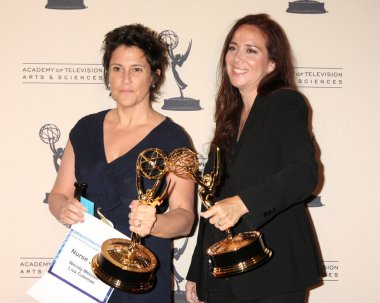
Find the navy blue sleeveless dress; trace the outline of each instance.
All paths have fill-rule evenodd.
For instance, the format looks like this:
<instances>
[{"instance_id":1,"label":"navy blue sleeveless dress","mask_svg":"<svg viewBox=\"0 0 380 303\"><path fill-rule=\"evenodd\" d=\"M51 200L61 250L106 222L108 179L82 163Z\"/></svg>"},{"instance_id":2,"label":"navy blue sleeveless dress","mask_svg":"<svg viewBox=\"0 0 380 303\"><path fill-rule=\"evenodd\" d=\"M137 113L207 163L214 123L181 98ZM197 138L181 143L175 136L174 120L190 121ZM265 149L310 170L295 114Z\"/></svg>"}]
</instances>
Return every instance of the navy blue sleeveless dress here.
<instances>
[{"instance_id":1,"label":"navy blue sleeveless dress","mask_svg":"<svg viewBox=\"0 0 380 303\"><path fill-rule=\"evenodd\" d=\"M127 153L107 164L104 147L103 136L103 121L108 110L86 116L79 120L70 133L69 137L75 153L75 174L77 182L84 182L88 184L87 193L87 198L95 203L95 209L101 207L103 214L112 221L116 229L130 237L128 218L130 211L129 205L133 199L137 199L136 180L136 161L138 156L144 149L153 148L162 149L167 155L176 148L183 147L192 148L188 137L182 128L171 120L167 118L156 127L140 142ZM172 302L171 272L172 268L171 247L171 240L152 236L148 236L142 239L142 244L151 250L156 256L158 260L158 268L155 273L157 283L150 292L143 294L132 294L116 289L114 290L109 302L121 303L125 302L132 303L158 302L163 303ZM159 212L165 211L164 206L169 203L165 200ZM149 189L149 184L145 183ZM162 189L167 184L163 184Z\"/></svg>"}]
</instances>

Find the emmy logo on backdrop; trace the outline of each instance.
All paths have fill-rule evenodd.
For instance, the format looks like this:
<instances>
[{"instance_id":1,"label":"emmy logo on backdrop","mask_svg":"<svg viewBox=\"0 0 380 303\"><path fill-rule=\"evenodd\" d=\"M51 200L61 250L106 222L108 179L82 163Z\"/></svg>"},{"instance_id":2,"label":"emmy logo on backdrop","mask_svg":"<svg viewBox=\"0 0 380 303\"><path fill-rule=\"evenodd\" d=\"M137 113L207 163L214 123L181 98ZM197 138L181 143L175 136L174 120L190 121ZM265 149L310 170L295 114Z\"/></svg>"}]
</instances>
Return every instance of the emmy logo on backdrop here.
<instances>
[{"instance_id":1,"label":"emmy logo on backdrop","mask_svg":"<svg viewBox=\"0 0 380 303\"><path fill-rule=\"evenodd\" d=\"M184 300L183 302L186 302L185 297L185 291L181 289L180 284L184 281L184 277L181 275L173 264L173 278L175 285L174 295L175 297L175 302L182 302L182 301L179 300ZM187 236L181 246L177 247L174 247L172 251L173 253L173 259L177 261L179 261L179 260L185 251L188 243L189 238Z\"/></svg>"},{"instance_id":2,"label":"emmy logo on backdrop","mask_svg":"<svg viewBox=\"0 0 380 303\"><path fill-rule=\"evenodd\" d=\"M190 52L192 44L192 41L190 41L187 49L184 54L175 54L174 50L178 45L179 39L176 33L170 30L165 30L159 34L167 44L168 51L171 61L172 72L180 93L180 96L167 99L164 99L164 104L161 108L166 110L189 111L193 111L202 109L199 104L199 100L187 97L184 97L183 91L188 85L181 79L177 70L178 67L182 67L183 63L186 62Z\"/></svg>"},{"instance_id":3,"label":"emmy logo on backdrop","mask_svg":"<svg viewBox=\"0 0 380 303\"><path fill-rule=\"evenodd\" d=\"M58 172L58 171L63 154L64 150L62 147L56 148L55 144L59 141L61 134L59 129L56 125L52 124L46 124L41 127L39 132L39 136L42 142L49 145L50 149L53 153L53 161L56 172ZM46 193L45 198L43 202L47 203L49 193Z\"/></svg>"},{"instance_id":4,"label":"emmy logo on backdrop","mask_svg":"<svg viewBox=\"0 0 380 303\"><path fill-rule=\"evenodd\" d=\"M289 3L288 9L285 11L289 13L308 14L322 14L327 12L324 7L324 3L320 3L319 1L309 0L300 0L296 1L290 2Z\"/></svg>"},{"instance_id":5,"label":"emmy logo on backdrop","mask_svg":"<svg viewBox=\"0 0 380 303\"><path fill-rule=\"evenodd\" d=\"M84 4L84 0L48 0L48 2L45 7L45 8L50 9L60 9L64 10L77 9L83 9L87 8Z\"/></svg>"}]
</instances>

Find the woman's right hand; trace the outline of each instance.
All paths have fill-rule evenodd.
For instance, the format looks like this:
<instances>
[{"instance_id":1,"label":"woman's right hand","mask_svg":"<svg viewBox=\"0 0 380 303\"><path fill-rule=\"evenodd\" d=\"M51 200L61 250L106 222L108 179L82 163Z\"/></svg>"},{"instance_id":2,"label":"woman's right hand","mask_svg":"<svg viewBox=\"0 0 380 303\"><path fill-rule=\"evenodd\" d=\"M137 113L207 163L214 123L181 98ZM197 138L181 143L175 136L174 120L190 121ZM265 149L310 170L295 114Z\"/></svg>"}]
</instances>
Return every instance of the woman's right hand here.
<instances>
[{"instance_id":1,"label":"woman's right hand","mask_svg":"<svg viewBox=\"0 0 380 303\"><path fill-rule=\"evenodd\" d=\"M147 236L147 235L151 234L153 226L157 220L157 213L156 215L157 209L149 205L140 204L138 200L133 200L130 204L131 211L129 215L129 222L131 231L136 233L143 237Z\"/></svg>"},{"instance_id":2,"label":"woman's right hand","mask_svg":"<svg viewBox=\"0 0 380 303\"><path fill-rule=\"evenodd\" d=\"M189 303L203 303L203 301L199 301L197 297L196 288L196 283L191 281L187 281L185 286L186 294L186 298Z\"/></svg>"},{"instance_id":3,"label":"woman's right hand","mask_svg":"<svg viewBox=\"0 0 380 303\"><path fill-rule=\"evenodd\" d=\"M79 222L84 222L84 213L86 209L78 200L73 197L75 190L74 183L76 182L75 173L75 156L73 148L69 140L65 148L64 154L63 154L59 169L55 183L48 197L49 208L54 217L60 222L66 226L72 225Z\"/></svg>"},{"instance_id":4,"label":"woman's right hand","mask_svg":"<svg viewBox=\"0 0 380 303\"><path fill-rule=\"evenodd\" d=\"M222 231L224 231L229 228L234 226L244 214L248 213L249 211L239 196L234 196L222 200L216 203L212 207L205 211L200 213L200 216L206 219L209 219L209 222Z\"/></svg>"},{"instance_id":5,"label":"woman's right hand","mask_svg":"<svg viewBox=\"0 0 380 303\"><path fill-rule=\"evenodd\" d=\"M66 226L75 224L79 222L84 222L84 212L86 212L86 208L76 199L75 198L71 198L61 202L58 209L56 217L58 221Z\"/></svg>"}]
</instances>

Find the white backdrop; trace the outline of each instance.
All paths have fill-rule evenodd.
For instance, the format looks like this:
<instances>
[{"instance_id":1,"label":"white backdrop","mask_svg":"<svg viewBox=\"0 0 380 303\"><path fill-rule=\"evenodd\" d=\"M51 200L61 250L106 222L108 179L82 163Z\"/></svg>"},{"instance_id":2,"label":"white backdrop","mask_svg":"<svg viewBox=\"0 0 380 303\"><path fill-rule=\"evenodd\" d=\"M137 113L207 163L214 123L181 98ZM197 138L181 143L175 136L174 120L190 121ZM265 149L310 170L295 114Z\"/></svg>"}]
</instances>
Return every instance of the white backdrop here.
<instances>
[{"instance_id":1,"label":"white backdrop","mask_svg":"<svg viewBox=\"0 0 380 303\"><path fill-rule=\"evenodd\" d=\"M170 111L162 109L163 99L180 96L172 73L169 68L163 98L156 106L157 110L170 117L189 132L199 153L204 156L212 134L214 98L216 86L216 67L224 38L234 20L250 13L268 13L283 26L291 42L296 60L298 82L301 90L308 98L313 111L313 130L321 152L320 158L324 176L318 193L323 205L309 208L318 234L327 273L323 286L311 291L310 303L335 303L378 302L380 293L378 285L379 256L380 200L377 192L379 164L379 103L377 93L380 45L378 37L380 3L374 0L350 1L326 0L323 5L327 12L322 14L303 14L286 12L290 1L270 0L203 1L197 0L183 2L166 0L150 1L84 0L85 9L66 10L45 8L47 0L2 1L0 12L1 54L0 92L1 112L1 141L0 174L2 201L0 226L1 236L2 302L21 303L35 302L24 293L48 268L67 230L50 215L47 205L43 201L53 184L56 174L54 155L58 157L67 140L70 129L78 119L87 114L114 106L102 84L100 47L105 33L119 25L140 22L158 31L171 30L177 34L180 44L173 50L177 54L183 54L192 40L192 48L186 61L178 70L180 76L188 86L184 91L184 96L200 100L201 111ZM187 245L185 252L173 263L180 276L185 277L196 237L175 241L177 249ZM46 124L53 124L60 135L52 145L46 144L38 134ZM177 303L183 301L184 281L174 288ZM82 1L49 1L55 4Z\"/></svg>"}]
</instances>

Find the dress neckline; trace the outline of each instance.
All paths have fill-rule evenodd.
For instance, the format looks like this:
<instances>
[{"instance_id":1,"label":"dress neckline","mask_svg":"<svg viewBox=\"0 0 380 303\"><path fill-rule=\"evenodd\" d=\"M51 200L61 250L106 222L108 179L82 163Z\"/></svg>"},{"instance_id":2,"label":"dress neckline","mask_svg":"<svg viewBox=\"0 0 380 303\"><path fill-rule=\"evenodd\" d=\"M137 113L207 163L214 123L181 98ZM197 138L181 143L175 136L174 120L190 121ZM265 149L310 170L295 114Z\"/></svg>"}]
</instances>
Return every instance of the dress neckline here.
<instances>
[{"instance_id":1,"label":"dress neckline","mask_svg":"<svg viewBox=\"0 0 380 303\"><path fill-rule=\"evenodd\" d=\"M130 149L125 153L116 158L111 161L108 162L106 155L105 149L104 132L104 122L106 115L111 109L109 109L105 111L100 124L101 131L100 131L102 146L102 150L103 158L104 162L108 165L111 165L116 162L124 158L131 153L141 145L159 128L165 123L167 122L169 118L167 117L153 128L154 129L151 129L147 135L138 142Z\"/></svg>"}]
</instances>

